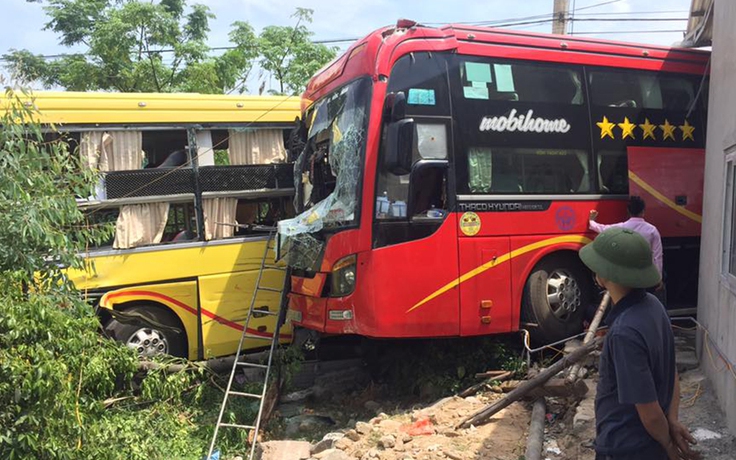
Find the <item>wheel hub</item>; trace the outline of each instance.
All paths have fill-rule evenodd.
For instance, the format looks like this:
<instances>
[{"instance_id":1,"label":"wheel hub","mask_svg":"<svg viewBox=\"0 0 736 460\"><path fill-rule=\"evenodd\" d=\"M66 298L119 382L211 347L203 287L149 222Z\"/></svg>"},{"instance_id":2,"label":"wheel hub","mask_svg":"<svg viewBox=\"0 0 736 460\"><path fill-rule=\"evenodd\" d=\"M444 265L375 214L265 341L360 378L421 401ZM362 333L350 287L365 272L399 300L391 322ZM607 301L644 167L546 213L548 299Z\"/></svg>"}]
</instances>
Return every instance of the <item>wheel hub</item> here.
<instances>
[{"instance_id":1,"label":"wheel hub","mask_svg":"<svg viewBox=\"0 0 736 460\"><path fill-rule=\"evenodd\" d=\"M558 269L549 274L547 281L547 294L550 307L554 315L558 318L564 320L568 318L581 307L581 299L582 295L580 287L576 279L567 271Z\"/></svg>"},{"instance_id":2,"label":"wheel hub","mask_svg":"<svg viewBox=\"0 0 736 460\"><path fill-rule=\"evenodd\" d=\"M159 330L148 328L140 328L132 334L126 343L127 346L135 350L139 356L152 356L162 354L167 354L169 351L169 345L164 335Z\"/></svg>"}]
</instances>

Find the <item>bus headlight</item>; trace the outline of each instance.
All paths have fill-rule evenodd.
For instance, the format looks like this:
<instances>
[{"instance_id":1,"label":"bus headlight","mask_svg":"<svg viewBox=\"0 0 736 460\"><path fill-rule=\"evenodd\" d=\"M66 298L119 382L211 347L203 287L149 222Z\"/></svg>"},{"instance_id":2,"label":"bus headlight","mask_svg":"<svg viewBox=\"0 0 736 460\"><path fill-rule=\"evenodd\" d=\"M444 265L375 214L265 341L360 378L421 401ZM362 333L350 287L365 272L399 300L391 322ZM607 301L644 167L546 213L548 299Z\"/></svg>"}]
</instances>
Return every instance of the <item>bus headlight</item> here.
<instances>
[{"instance_id":1,"label":"bus headlight","mask_svg":"<svg viewBox=\"0 0 736 460\"><path fill-rule=\"evenodd\" d=\"M337 261L333 267L331 275L331 286L330 295L333 297L341 297L351 294L355 288L356 277L357 259L356 255L350 255Z\"/></svg>"}]
</instances>

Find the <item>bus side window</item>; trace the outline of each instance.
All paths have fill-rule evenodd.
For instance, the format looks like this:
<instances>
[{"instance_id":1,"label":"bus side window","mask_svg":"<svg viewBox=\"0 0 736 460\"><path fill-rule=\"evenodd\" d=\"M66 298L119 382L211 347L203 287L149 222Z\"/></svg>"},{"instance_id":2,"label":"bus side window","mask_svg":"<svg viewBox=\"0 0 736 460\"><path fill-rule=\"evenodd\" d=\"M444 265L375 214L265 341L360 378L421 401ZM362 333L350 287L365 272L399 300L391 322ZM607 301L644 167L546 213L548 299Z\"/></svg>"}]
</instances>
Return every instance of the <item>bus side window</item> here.
<instances>
[{"instance_id":1,"label":"bus side window","mask_svg":"<svg viewBox=\"0 0 736 460\"><path fill-rule=\"evenodd\" d=\"M598 168L600 188L600 192L610 194L628 194L628 168L627 155L626 151L607 151L598 151Z\"/></svg>"},{"instance_id":2,"label":"bus side window","mask_svg":"<svg viewBox=\"0 0 736 460\"><path fill-rule=\"evenodd\" d=\"M471 147L468 152L468 190L474 194L487 194L552 193L557 194L586 193L590 192L587 152L580 150L569 150L490 148Z\"/></svg>"},{"instance_id":3,"label":"bus side window","mask_svg":"<svg viewBox=\"0 0 736 460\"><path fill-rule=\"evenodd\" d=\"M188 161L187 150L188 145L187 132L183 129L176 130L162 130L142 131L142 146L146 156L146 168L157 168L178 167L187 165Z\"/></svg>"},{"instance_id":4,"label":"bus side window","mask_svg":"<svg viewBox=\"0 0 736 460\"><path fill-rule=\"evenodd\" d=\"M684 76L662 75L652 72L643 71L599 69L592 69L588 71L592 105L608 107L622 107L664 110L687 111L695 98L696 90L696 83L693 79Z\"/></svg>"},{"instance_id":5,"label":"bus side window","mask_svg":"<svg viewBox=\"0 0 736 460\"><path fill-rule=\"evenodd\" d=\"M194 212L192 203L178 203L170 205L169 212L162 242L178 242L192 240L196 239L196 225L194 221Z\"/></svg>"}]
</instances>

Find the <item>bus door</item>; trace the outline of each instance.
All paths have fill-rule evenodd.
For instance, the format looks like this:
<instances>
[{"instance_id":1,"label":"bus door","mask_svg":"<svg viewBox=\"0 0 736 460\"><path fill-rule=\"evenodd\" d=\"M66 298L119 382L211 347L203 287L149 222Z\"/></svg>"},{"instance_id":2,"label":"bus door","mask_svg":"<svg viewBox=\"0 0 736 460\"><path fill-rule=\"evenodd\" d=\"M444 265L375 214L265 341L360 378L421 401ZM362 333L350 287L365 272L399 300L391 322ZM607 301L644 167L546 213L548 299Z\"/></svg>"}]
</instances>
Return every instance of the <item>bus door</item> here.
<instances>
[{"instance_id":1,"label":"bus door","mask_svg":"<svg viewBox=\"0 0 736 460\"><path fill-rule=\"evenodd\" d=\"M429 336L457 336L459 332L458 317L458 263L456 215L451 212L454 200L454 190L452 184L452 126L447 79L447 53L416 52L399 59L393 67L388 83L385 116L383 122L384 139L376 184L373 235L373 250L370 255L371 279L365 281L373 288L372 304L393 307L381 309L381 328L396 337ZM411 130L412 146L403 145L401 150L408 158L399 169L387 161L390 140L399 128Z\"/></svg>"}]
</instances>

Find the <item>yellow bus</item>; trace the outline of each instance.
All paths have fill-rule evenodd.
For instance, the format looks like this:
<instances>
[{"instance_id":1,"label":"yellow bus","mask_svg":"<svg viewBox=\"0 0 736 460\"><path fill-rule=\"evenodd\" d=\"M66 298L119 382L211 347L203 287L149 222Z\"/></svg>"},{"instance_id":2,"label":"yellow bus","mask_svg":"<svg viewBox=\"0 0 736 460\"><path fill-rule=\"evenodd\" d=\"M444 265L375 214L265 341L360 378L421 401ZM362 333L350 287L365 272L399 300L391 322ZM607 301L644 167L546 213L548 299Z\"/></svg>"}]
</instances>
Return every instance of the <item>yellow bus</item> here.
<instances>
[{"instance_id":1,"label":"yellow bus","mask_svg":"<svg viewBox=\"0 0 736 460\"><path fill-rule=\"evenodd\" d=\"M87 166L103 173L94 195L77 199L91 224L114 221L115 233L108 245L87 250L84 270L69 270L68 277L97 308L106 333L144 355L164 353L196 360L234 354L238 345L268 237L264 230L275 226L278 220L293 215L293 151L287 149L289 134L300 111L299 98L231 95L37 92L24 103L38 109L41 123L57 126L46 134L51 138L61 137L70 144L70 151L81 156ZM251 320L249 333L269 338L275 330L276 316L258 314ZM279 294L259 296L257 309L274 311L279 305ZM280 288L284 278L280 270L266 270L262 284ZM268 341L248 339L243 347L249 349L266 346ZM287 325L280 336L287 342L292 336Z\"/></svg>"}]
</instances>

